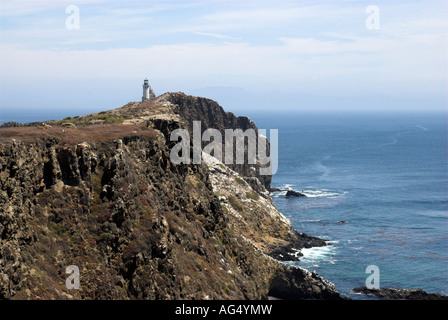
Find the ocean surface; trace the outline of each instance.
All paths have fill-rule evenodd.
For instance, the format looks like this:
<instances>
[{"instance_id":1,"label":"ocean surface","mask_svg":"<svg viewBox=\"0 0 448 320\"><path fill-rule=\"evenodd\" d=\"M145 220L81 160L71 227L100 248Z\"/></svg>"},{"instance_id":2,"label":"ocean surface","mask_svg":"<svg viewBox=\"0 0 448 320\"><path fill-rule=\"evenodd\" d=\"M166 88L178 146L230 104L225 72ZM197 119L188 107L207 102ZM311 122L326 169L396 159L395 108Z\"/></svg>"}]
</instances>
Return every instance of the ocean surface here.
<instances>
[{"instance_id":1,"label":"ocean surface","mask_svg":"<svg viewBox=\"0 0 448 320\"><path fill-rule=\"evenodd\" d=\"M405 111L401 113L305 113L292 113L248 114L260 129L279 129L279 169L272 179L272 187L289 188L306 193L306 198L284 198L285 192L274 192L273 197L276 206L292 223L298 231L329 240L330 246L302 250L304 255L298 265L316 272L333 283L342 294L354 299L367 299L365 295L354 294L351 290L356 287L366 285L367 267L373 264L379 268L379 287L419 288L432 293L436 292L448 294L448 192L447 155L447 113L410 113Z\"/></svg>"}]
</instances>

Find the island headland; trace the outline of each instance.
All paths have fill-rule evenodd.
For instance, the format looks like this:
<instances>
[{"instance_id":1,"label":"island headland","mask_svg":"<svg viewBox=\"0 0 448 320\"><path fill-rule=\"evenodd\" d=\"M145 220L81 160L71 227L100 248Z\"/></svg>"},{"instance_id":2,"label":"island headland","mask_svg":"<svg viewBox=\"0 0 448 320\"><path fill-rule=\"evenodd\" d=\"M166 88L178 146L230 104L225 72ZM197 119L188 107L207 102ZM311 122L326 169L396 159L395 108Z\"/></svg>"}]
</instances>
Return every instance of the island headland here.
<instances>
[{"instance_id":1,"label":"island headland","mask_svg":"<svg viewBox=\"0 0 448 320\"><path fill-rule=\"evenodd\" d=\"M24 125L9 123L0 127L0 299L267 299L272 296L281 299L342 299L335 286L315 273L299 267L288 266L280 261L299 260L301 248L326 245L326 241L294 230L288 219L276 209L270 196L271 175L258 175L260 164L241 164L227 165L204 153L201 164L172 164L169 153L175 143L169 138L174 129L183 128L193 133L192 121L201 121L202 129L213 128L222 132L227 128L258 129L250 119L227 112L215 101L174 92L140 102L132 102L120 108L66 119ZM79 267L79 289L67 288L68 266Z\"/></svg>"}]
</instances>

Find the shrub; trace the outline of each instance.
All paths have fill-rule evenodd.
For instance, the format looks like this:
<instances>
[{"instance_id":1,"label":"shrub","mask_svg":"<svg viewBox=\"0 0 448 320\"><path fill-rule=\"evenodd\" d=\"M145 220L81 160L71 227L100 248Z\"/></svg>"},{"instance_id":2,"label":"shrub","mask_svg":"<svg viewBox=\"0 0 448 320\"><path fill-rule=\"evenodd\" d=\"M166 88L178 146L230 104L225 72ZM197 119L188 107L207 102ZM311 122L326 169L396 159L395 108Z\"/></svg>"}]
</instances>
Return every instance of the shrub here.
<instances>
[{"instance_id":1,"label":"shrub","mask_svg":"<svg viewBox=\"0 0 448 320\"><path fill-rule=\"evenodd\" d=\"M222 207L223 212L227 214L228 212L228 211L227 207L223 204L221 204L221 209Z\"/></svg>"},{"instance_id":2,"label":"shrub","mask_svg":"<svg viewBox=\"0 0 448 320\"><path fill-rule=\"evenodd\" d=\"M241 185L245 186L246 184L245 180L241 178L237 177L235 179L237 183L239 183Z\"/></svg>"},{"instance_id":3,"label":"shrub","mask_svg":"<svg viewBox=\"0 0 448 320\"><path fill-rule=\"evenodd\" d=\"M199 189L201 189L205 186L204 182L198 179L196 183L196 187Z\"/></svg>"},{"instance_id":4,"label":"shrub","mask_svg":"<svg viewBox=\"0 0 448 320\"><path fill-rule=\"evenodd\" d=\"M0 127L5 127L3 128L12 127L19 127L23 126L22 124L15 122L10 122L12 121L8 122L7 122L0 125Z\"/></svg>"},{"instance_id":5,"label":"shrub","mask_svg":"<svg viewBox=\"0 0 448 320\"><path fill-rule=\"evenodd\" d=\"M259 194L257 192L251 191L246 193L246 198L251 199L257 201L259 198Z\"/></svg>"},{"instance_id":6,"label":"shrub","mask_svg":"<svg viewBox=\"0 0 448 320\"><path fill-rule=\"evenodd\" d=\"M103 120L105 120L104 124L120 124L124 122L125 118L121 117L108 116Z\"/></svg>"},{"instance_id":7,"label":"shrub","mask_svg":"<svg viewBox=\"0 0 448 320\"><path fill-rule=\"evenodd\" d=\"M242 207L238 201L234 196L230 195L228 199L231 205L234 209L238 211L242 211L243 208Z\"/></svg>"},{"instance_id":8,"label":"shrub","mask_svg":"<svg viewBox=\"0 0 448 320\"><path fill-rule=\"evenodd\" d=\"M100 237L100 240L99 241L109 242L113 240L115 238L113 234L109 233L102 233Z\"/></svg>"}]
</instances>

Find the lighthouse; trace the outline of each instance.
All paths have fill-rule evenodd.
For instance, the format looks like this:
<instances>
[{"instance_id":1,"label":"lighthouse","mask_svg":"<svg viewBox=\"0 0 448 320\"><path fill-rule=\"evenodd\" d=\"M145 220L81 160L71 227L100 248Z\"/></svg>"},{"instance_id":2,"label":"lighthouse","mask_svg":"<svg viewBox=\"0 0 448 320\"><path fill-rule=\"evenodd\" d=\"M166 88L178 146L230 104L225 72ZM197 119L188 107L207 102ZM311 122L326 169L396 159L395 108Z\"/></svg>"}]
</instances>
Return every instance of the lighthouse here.
<instances>
[{"instance_id":1,"label":"lighthouse","mask_svg":"<svg viewBox=\"0 0 448 320\"><path fill-rule=\"evenodd\" d=\"M148 100L154 99L155 97L155 95L151 87L148 82L148 80L146 77L144 80L143 87L143 91L142 102Z\"/></svg>"}]
</instances>

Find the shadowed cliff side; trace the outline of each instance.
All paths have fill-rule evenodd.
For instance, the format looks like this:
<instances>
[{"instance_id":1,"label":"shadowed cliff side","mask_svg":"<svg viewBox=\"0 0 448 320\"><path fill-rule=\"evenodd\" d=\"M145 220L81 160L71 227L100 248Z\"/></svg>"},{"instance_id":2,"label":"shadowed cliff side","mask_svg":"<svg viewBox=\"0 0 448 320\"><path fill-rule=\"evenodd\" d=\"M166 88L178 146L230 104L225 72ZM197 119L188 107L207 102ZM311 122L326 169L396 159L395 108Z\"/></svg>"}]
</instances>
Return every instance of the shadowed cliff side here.
<instances>
[{"instance_id":1,"label":"shadowed cliff side","mask_svg":"<svg viewBox=\"0 0 448 320\"><path fill-rule=\"evenodd\" d=\"M171 93L166 95L166 99L177 106L175 110L185 122L192 136L193 128L193 121L201 121L201 134L206 130L210 128L216 129L220 131L223 137L225 136L224 129L240 129L244 131L248 129L253 129L258 137L258 127L247 117L243 116L236 116L230 112L226 112L217 102L210 99L200 97L188 96L182 93ZM270 190L271 175L259 175L260 164L250 165L246 160L244 164L236 164L236 160L232 163L227 165L233 170L246 177L256 177L266 189ZM269 157L270 144L267 140L267 154ZM225 150L223 146L223 160L225 156ZM247 144L245 150L247 153Z\"/></svg>"}]
</instances>

